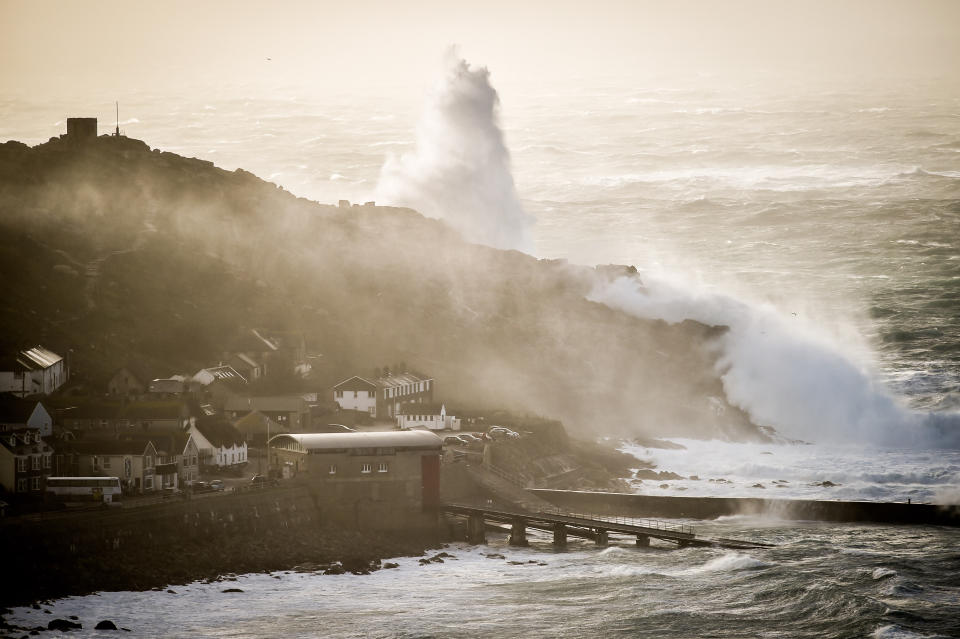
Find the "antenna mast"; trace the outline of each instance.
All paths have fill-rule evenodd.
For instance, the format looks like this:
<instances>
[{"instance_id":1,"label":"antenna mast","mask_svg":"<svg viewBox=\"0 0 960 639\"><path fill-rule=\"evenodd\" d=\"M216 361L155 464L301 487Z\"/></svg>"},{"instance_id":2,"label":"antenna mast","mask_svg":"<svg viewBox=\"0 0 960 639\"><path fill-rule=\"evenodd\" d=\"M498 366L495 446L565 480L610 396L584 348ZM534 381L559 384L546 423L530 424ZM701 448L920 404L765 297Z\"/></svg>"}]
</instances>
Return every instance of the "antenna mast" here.
<instances>
[{"instance_id":1,"label":"antenna mast","mask_svg":"<svg viewBox=\"0 0 960 639\"><path fill-rule=\"evenodd\" d=\"M120 135L119 124L119 111L118 100L116 103L116 122L115 137L119 137Z\"/></svg>"}]
</instances>

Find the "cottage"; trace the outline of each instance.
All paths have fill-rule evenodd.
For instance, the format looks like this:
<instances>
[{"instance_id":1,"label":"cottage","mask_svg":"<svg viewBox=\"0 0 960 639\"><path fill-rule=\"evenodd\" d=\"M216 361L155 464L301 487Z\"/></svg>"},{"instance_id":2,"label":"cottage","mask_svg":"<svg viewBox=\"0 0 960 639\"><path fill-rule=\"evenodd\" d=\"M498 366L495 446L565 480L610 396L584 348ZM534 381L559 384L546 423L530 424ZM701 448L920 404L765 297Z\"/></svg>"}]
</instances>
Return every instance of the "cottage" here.
<instances>
[{"instance_id":1,"label":"cottage","mask_svg":"<svg viewBox=\"0 0 960 639\"><path fill-rule=\"evenodd\" d=\"M308 430L310 425L310 409L303 397L296 395L270 396L246 397L234 396L226 398L223 407L226 417L232 421L236 421L253 411L257 411L279 425L283 429L291 431L301 431Z\"/></svg>"},{"instance_id":2,"label":"cottage","mask_svg":"<svg viewBox=\"0 0 960 639\"><path fill-rule=\"evenodd\" d=\"M138 396L151 391L151 384L161 376L136 362L130 362L113 373L107 385L107 391L109 395L124 396Z\"/></svg>"},{"instance_id":3,"label":"cottage","mask_svg":"<svg viewBox=\"0 0 960 639\"><path fill-rule=\"evenodd\" d=\"M424 428L431 430L461 430L461 420L447 413L445 405L439 404L412 403L402 405L396 418L397 426L401 429Z\"/></svg>"},{"instance_id":4,"label":"cottage","mask_svg":"<svg viewBox=\"0 0 960 639\"><path fill-rule=\"evenodd\" d=\"M275 436L270 441L270 458L272 467L283 469L285 475L298 475L310 488L326 519L343 525L370 529L436 530L439 495L441 439L432 433L421 431L392 432L287 434Z\"/></svg>"},{"instance_id":5,"label":"cottage","mask_svg":"<svg viewBox=\"0 0 960 639\"><path fill-rule=\"evenodd\" d=\"M156 471L159 458L155 445L149 439L135 438L116 439L112 438L102 438L71 442L69 446L77 456L77 471L79 476L93 477L97 476L118 477L125 491L135 493L147 493L159 490L162 486L162 477L158 480Z\"/></svg>"},{"instance_id":6,"label":"cottage","mask_svg":"<svg viewBox=\"0 0 960 639\"><path fill-rule=\"evenodd\" d=\"M131 435L151 429L183 430L188 418L187 410L180 400L158 400L130 402L124 404L112 402L91 402L69 407L62 410L61 422L65 428L76 431L100 432L111 432L117 435Z\"/></svg>"},{"instance_id":7,"label":"cottage","mask_svg":"<svg viewBox=\"0 0 960 639\"><path fill-rule=\"evenodd\" d=\"M435 384L433 379L416 373L406 372L401 374L388 374L380 377L373 382L377 385L376 415L383 418L393 418L398 414L400 406L407 403L431 403L433 399L434 388Z\"/></svg>"},{"instance_id":8,"label":"cottage","mask_svg":"<svg viewBox=\"0 0 960 639\"><path fill-rule=\"evenodd\" d=\"M40 432L41 437L48 437L52 435L53 429L53 419L49 412L41 402L21 399L11 393L1 393L0 398L0 432L6 432L28 428L35 429Z\"/></svg>"},{"instance_id":9,"label":"cottage","mask_svg":"<svg viewBox=\"0 0 960 639\"><path fill-rule=\"evenodd\" d=\"M247 463L248 459L247 444L242 435L230 422L220 417L215 416L198 418L190 425L189 430L195 441L199 452L201 465L219 468L238 467Z\"/></svg>"},{"instance_id":10,"label":"cottage","mask_svg":"<svg viewBox=\"0 0 960 639\"><path fill-rule=\"evenodd\" d=\"M44 479L51 474L53 449L43 440L38 429L25 428L0 434L0 489L6 492L41 494Z\"/></svg>"},{"instance_id":11,"label":"cottage","mask_svg":"<svg viewBox=\"0 0 960 639\"><path fill-rule=\"evenodd\" d=\"M241 433L249 446L264 446L271 436L288 432L290 430L262 413L258 411L252 411L233 423L234 427Z\"/></svg>"},{"instance_id":12,"label":"cottage","mask_svg":"<svg viewBox=\"0 0 960 639\"><path fill-rule=\"evenodd\" d=\"M353 376L333 386L333 398L342 410L353 410L367 413L372 417L377 418L377 385L359 376Z\"/></svg>"},{"instance_id":13,"label":"cottage","mask_svg":"<svg viewBox=\"0 0 960 639\"><path fill-rule=\"evenodd\" d=\"M164 475L165 486L182 487L200 478L200 451L195 439L189 431L150 431L149 436L157 451L158 458L157 475ZM175 480L168 476L172 474L177 475ZM174 464L176 468L169 468L170 464Z\"/></svg>"},{"instance_id":14,"label":"cottage","mask_svg":"<svg viewBox=\"0 0 960 639\"><path fill-rule=\"evenodd\" d=\"M40 345L21 351L14 357L5 362L0 362L0 392L10 392L20 397L39 394L47 395L58 389L68 380L69 372L62 357Z\"/></svg>"}]
</instances>

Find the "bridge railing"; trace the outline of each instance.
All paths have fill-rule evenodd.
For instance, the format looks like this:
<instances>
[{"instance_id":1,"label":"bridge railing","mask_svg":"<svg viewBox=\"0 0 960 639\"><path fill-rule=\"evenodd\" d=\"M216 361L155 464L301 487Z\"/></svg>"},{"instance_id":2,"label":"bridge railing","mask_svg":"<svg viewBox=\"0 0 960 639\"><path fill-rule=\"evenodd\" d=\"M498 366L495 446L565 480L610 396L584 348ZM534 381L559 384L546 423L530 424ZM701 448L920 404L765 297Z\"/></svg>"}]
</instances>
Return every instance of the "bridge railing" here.
<instances>
[{"instance_id":1,"label":"bridge railing","mask_svg":"<svg viewBox=\"0 0 960 639\"><path fill-rule=\"evenodd\" d=\"M561 516L597 522L601 522L647 528L662 531L695 536L693 526L682 524L673 524L654 519L625 517L626 516L612 516L573 512L557 508L558 509L540 509L540 514Z\"/></svg>"}]
</instances>

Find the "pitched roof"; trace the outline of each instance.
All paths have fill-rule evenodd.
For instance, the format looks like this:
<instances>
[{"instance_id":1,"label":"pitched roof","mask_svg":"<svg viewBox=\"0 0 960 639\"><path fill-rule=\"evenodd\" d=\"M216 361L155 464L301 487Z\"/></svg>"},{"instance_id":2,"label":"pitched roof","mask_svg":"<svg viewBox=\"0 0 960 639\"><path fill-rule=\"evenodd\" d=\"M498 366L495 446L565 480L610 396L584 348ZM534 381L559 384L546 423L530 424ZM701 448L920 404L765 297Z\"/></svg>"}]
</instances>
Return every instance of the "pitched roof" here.
<instances>
[{"instance_id":1,"label":"pitched roof","mask_svg":"<svg viewBox=\"0 0 960 639\"><path fill-rule=\"evenodd\" d=\"M226 420L220 417L197 418L195 425L198 431L213 445L218 447L236 445L242 445L245 441L239 430Z\"/></svg>"},{"instance_id":2,"label":"pitched roof","mask_svg":"<svg viewBox=\"0 0 960 639\"><path fill-rule=\"evenodd\" d=\"M234 422L234 427L238 429L241 433L261 433L265 434L268 432L272 434L279 434L290 430L282 426L256 410L251 412Z\"/></svg>"},{"instance_id":3,"label":"pitched roof","mask_svg":"<svg viewBox=\"0 0 960 639\"><path fill-rule=\"evenodd\" d=\"M194 381L206 386L214 382L233 381L239 381L245 384L247 380L231 366L227 365L218 365L220 366L205 368L200 370L192 377Z\"/></svg>"},{"instance_id":4,"label":"pitched roof","mask_svg":"<svg viewBox=\"0 0 960 639\"><path fill-rule=\"evenodd\" d=\"M432 380L432 378L409 372L399 374L392 374L379 377L374 383L380 388L390 388L419 382Z\"/></svg>"},{"instance_id":5,"label":"pitched roof","mask_svg":"<svg viewBox=\"0 0 960 639\"><path fill-rule=\"evenodd\" d=\"M306 412L308 409L305 401L301 396L290 395L288 396L228 397L224 404L224 410L242 412L257 410L263 412Z\"/></svg>"},{"instance_id":6,"label":"pitched roof","mask_svg":"<svg viewBox=\"0 0 960 639\"><path fill-rule=\"evenodd\" d=\"M62 357L51 351L39 345L22 351L18 355L17 362L27 370L35 370L46 369L62 360Z\"/></svg>"},{"instance_id":7,"label":"pitched roof","mask_svg":"<svg viewBox=\"0 0 960 639\"><path fill-rule=\"evenodd\" d=\"M377 388L376 384L358 376L354 376L342 381L331 388L338 390L351 391L364 390L374 390Z\"/></svg>"}]
</instances>

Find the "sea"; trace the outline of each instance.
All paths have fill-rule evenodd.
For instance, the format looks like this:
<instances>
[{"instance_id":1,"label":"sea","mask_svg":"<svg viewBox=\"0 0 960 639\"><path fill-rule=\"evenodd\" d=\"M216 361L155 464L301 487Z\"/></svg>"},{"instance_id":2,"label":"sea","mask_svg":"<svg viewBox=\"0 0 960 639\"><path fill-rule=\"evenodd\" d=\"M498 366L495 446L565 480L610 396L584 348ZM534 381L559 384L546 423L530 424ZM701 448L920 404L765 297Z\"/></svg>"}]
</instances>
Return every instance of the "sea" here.
<instances>
[{"instance_id":1,"label":"sea","mask_svg":"<svg viewBox=\"0 0 960 639\"><path fill-rule=\"evenodd\" d=\"M960 89L955 81L729 81L711 77L585 80L559 85L507 85L474 68L405 88L276 87L268 93L237 85L178 91L149 88L119 97L119 129L159 149L210 160L224 169L244 168L296 194L325 203L389 201L405 178L415 183L397 203L426 206L449 191L444 171L416 176L432 160L444 166L465 166L478 184L498 183L493 222L506 210L521 210L522 247L533 255L585 265L618 263L636 265L644 286L623 284L593 293L593 299L636 315L674 322L693 319L732 326L720 349L725 398L777 434L770 442L670 439L668 448L626 438L611 443L679 479L627 479L638 493L960 503ZM960 637L960 531L951 528L786 521L734 516L714 521L685 521L705 536L737 537L775 545L753 550L638 548L624 538L603 549L581 541L560 552L534 532L529 548L515 549L494 533L486 546L450 545L446 561L421 567L417 558L399 558L400 567L363 576L296 573L237 575L238 593L223 593L224 583L177 585L169 592L107 592L46 603L53 616L77 615L87 628L106 617L142 637L583 637ZM36 144L64 131L67 116L98 116L101 134L114 129L114 96L86 95L41 99L12 92L0 98L0 139ZM52 618L41 610L17 607L9 620L33 627Z\"/></svg>"}]
</instances>

